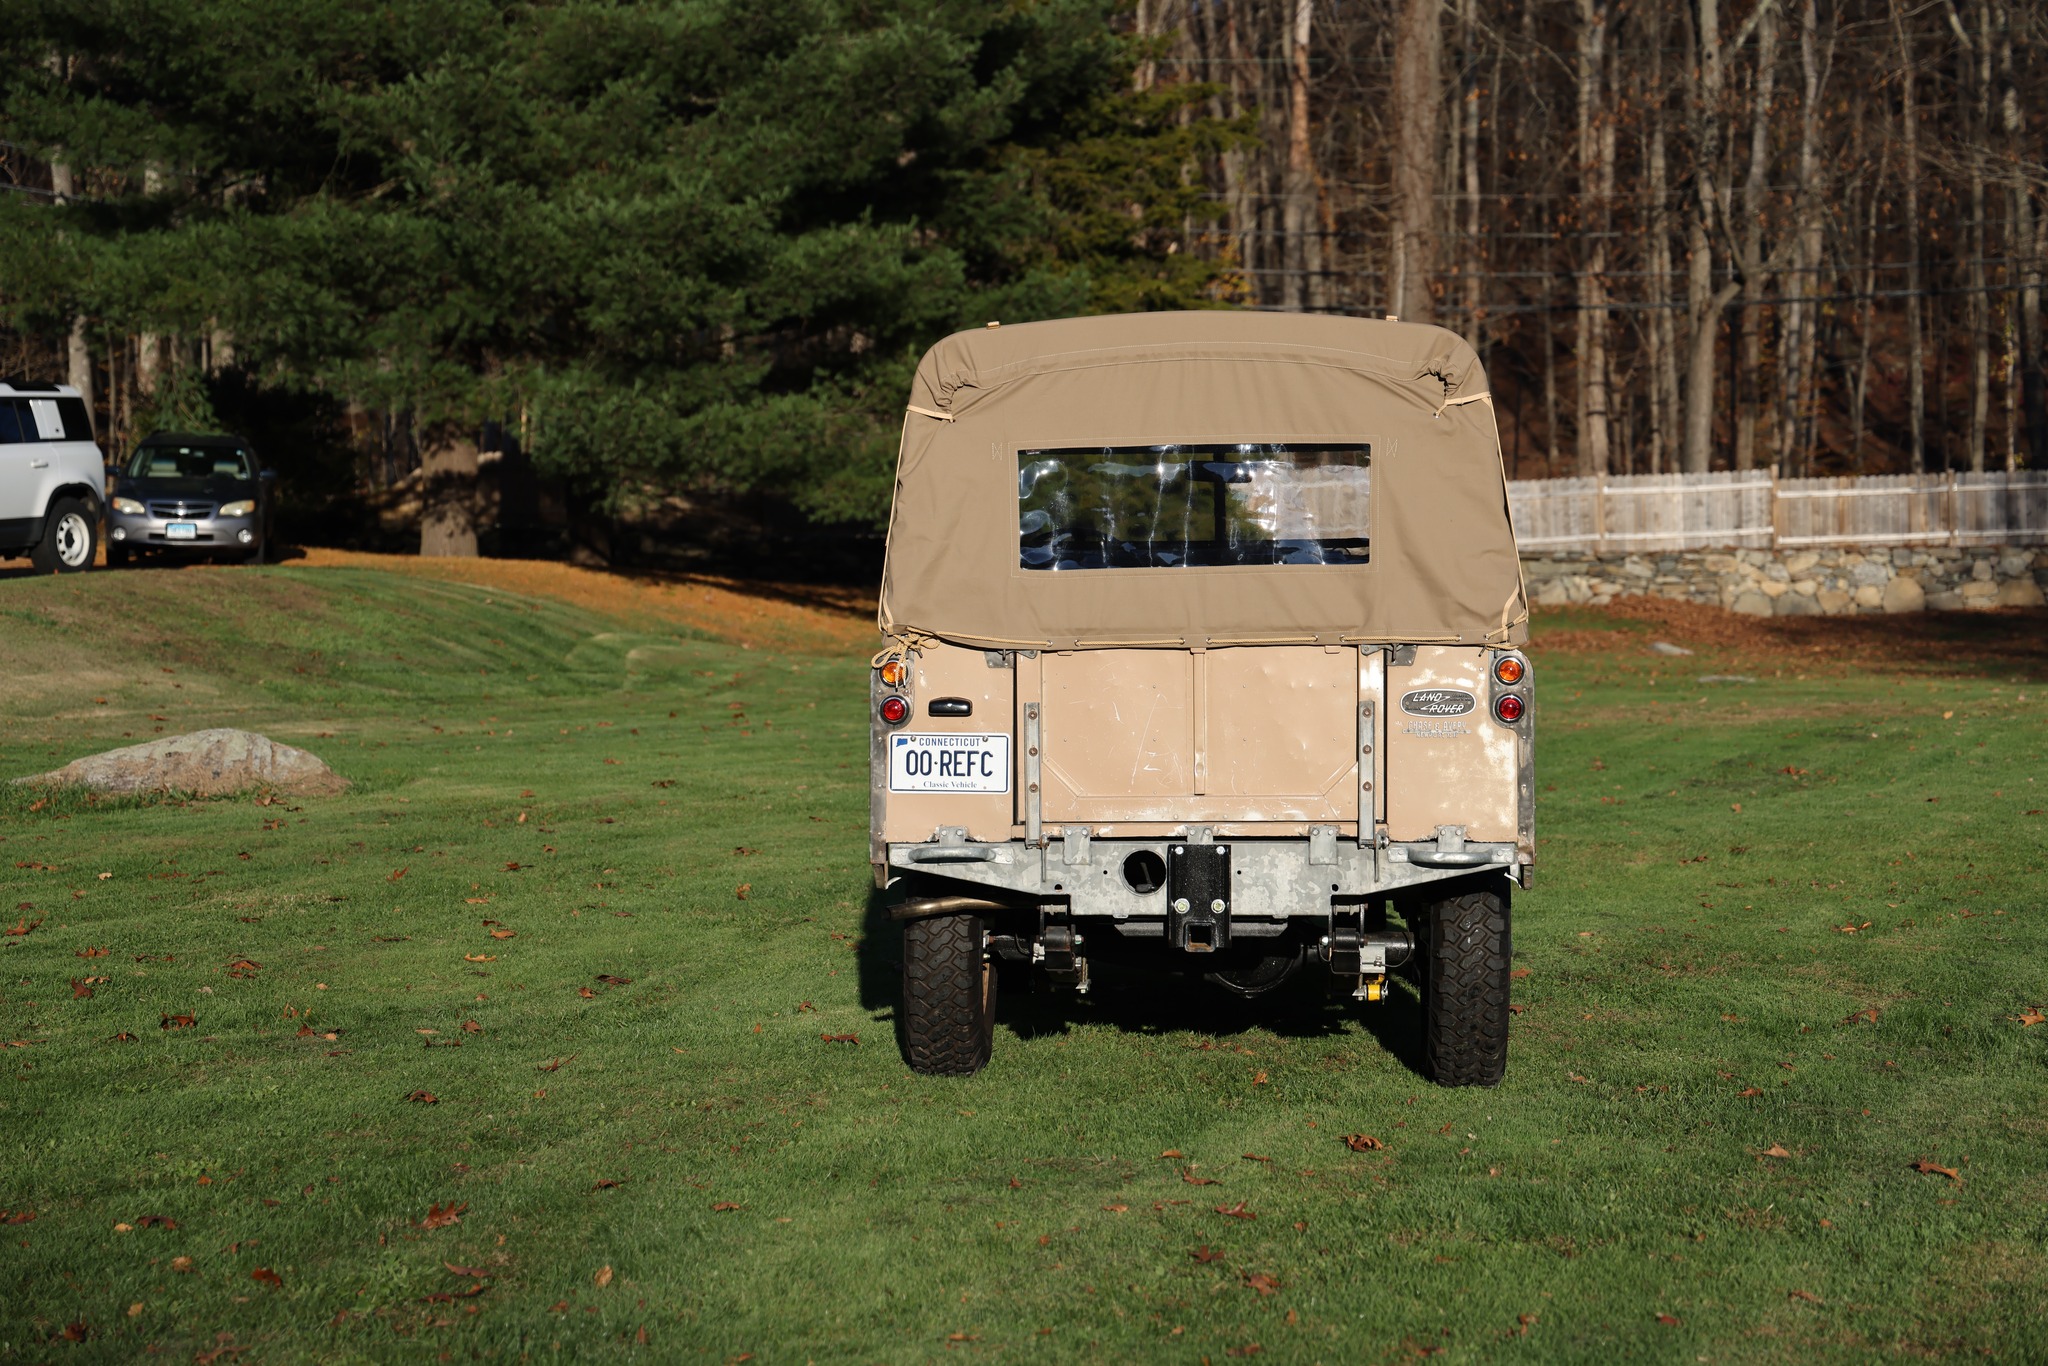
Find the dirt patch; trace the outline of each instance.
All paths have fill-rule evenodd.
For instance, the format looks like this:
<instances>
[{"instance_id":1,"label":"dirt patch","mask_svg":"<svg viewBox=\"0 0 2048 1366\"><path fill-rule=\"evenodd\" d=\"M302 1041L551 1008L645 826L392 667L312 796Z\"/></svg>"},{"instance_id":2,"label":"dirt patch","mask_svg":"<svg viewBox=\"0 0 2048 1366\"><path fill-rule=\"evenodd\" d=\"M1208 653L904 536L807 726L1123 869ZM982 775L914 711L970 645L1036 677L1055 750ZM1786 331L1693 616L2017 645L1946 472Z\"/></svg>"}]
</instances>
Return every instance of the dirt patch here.
<instances>
[{"instance_id":1,"label":"dirt patch","mask_svg":"<svg viewBox=\"0 0 2048 1366\"><path fill-rule=\"evenodd\" d=\"M1540 608L1534 615L1536 650L1559 653L1610 653L1625 646L1644 652L1655 639L1690 649L1724 650L1748 656L1796 660L1806 665L1835 663L1882 670L1947 674L1994 669L2017 669L2033 676L2048 675L2048 610L2031 609L1841 617L1746 617L1711 606L1651 597L1626 597L1601 608L1572 608L1566 618L1572 625L1545 632ZM1603 617L1614 622L1610 629L1586 629L1583 622Z\"/></svg>"},{"instance_id":2,"label":"dirt patch","mask_svg":"<svg viewBox=\"0 0 2048 1366\"><path fill-rule=\"evenodd\" d=\"M690 574L592 569L549 561L429 558L308 547L292 565L316 568L363 568L435 578L556 600L615 620L682 628L751 648L820 653L862 652L878 646L875 592L864 588L761 583Z\"/></svg>"}]
</instances>

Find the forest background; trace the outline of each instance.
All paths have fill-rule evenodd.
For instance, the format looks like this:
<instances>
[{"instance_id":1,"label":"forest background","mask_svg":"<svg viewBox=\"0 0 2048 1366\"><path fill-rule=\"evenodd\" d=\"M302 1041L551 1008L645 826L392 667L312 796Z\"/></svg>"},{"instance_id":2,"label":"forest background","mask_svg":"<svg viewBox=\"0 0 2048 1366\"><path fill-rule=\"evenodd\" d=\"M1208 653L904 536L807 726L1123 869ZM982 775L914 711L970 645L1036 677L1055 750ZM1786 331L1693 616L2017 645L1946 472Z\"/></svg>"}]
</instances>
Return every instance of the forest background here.
<instances>
[{"instance_id":1,"label":"forest background","mask_svg":"<svg viewBox=\"0 0 2048 1366\"><path fill-rule=\"evenodd\" d=\"M654 0L381 0L20 0L0 47L0 370L86 389L110 455L157 427L230 427L259 441L304 510L403 486L427 553L477 553L479 470L512 449L580 507L614 517L668 505L740 508L787 528L871 530L885 514L903 394L922 348L954 328L1077 313L1213 306L1328 311L1443 323L1481 349L1516 476L1778 467L1786 475L2039 467L2048 454L2041 305L2048 222L2042 79L2048 11L1998 0L1696 0L1673 6L1607 0Z\"/></svg>"}]
</instances>

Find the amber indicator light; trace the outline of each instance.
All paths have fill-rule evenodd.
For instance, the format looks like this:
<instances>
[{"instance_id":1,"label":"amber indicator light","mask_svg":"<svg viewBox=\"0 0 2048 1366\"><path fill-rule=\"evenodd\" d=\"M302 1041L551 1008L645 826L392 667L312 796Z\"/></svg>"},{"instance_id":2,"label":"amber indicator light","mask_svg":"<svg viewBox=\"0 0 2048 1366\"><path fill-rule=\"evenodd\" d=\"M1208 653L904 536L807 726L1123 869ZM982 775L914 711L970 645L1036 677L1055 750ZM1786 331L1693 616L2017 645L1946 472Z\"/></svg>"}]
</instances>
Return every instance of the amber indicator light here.
<instances>
[{"instance_id":1,"label":"amber indicator light","mask_svg":"<svg viewBox=\"0 0 2048 1366\"><path fill-rule=\"evenodd\" d=\"M880 666L879 673L882 681L889 686L902 687L908 678L908 667L901 659L891 659Z\"/></svg>"},{"instance_id":2,"label":"amber indicator light","mask_svg":"<svg viewBox=\"0 0 2048 1366\"><path fill-rule=\"evenodd\" d=\"M1501 683L1512 686L1523 679L1525 672L1525 665L1519 658L1508 656L1497 660L1494 669L1495 678Z\"/></svg>"},{"instance_id":3,"label":"amber indicator light","mask_svg":"<svg viewBox=\"0 0 2048 1366\"><path fill-rule=\"evenodd\" d=\"M910 714L909 704L902 697L889 697L880 704L879 715L884 722L893 725L902 724Z\"/></svg>"},{"instance_id":4,"label":"amber indicator light","mask_svg":"<svg viewBox=\"0 0 2048 1366\"><path fill-rule=\"evenodd\" d=\"M1507 695L1498 699L1495 705L1496 716L1503 722L1512 723L1519 721L1524 713L1524 703L1520 697L1513 695Z\"/></svg>"}]
</instances>

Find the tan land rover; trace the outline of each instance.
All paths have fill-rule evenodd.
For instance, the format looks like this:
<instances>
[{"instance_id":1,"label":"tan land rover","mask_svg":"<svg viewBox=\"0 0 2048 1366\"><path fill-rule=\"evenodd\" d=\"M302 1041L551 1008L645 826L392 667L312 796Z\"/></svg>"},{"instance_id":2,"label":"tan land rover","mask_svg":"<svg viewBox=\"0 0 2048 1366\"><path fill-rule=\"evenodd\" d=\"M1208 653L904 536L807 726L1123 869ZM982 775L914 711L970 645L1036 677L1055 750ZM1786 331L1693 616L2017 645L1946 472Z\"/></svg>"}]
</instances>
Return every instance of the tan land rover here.
<instances>
[{"instance_id":1,"label":"tan land rover","mask_svg":"<svg viewBox=\"0 0 2048 1366\"><path fill-rule=\"evenodd\" d=\"M1491 401L1477 356L1462 339L1434 327L1323 316L1205 312L1102 317L997 327L947 337L921 360L906 416L879 611L885 646L874 660L871 863L904 928L902 1028L911 1067L932 1074L972 1074L991 1056L998 963L1030 966L1080 993L1089 989L1091 961L1145 960L1253 997L1312 967L1358 1001L1386 1001L1391 970L1413 974L1423 1004L1426 1065L1442 1085L1497 1084L1507 1056L1511 883L1528 886L1533 855L1532 698L1524 597Z\"/></svg>"}]
</instances>

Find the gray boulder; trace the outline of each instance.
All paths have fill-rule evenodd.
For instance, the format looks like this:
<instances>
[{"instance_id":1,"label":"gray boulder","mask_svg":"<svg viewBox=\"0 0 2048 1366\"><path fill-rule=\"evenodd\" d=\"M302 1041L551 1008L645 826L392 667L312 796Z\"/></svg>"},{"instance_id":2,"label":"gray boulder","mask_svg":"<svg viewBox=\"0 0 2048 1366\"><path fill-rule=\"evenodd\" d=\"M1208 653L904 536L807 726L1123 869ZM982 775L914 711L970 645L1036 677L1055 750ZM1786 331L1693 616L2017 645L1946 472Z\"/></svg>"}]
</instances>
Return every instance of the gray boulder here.
<instances>
[{"instance_id":1,"label":"gray boulder","mask_svg":"<svg viewBox=\"0 0 2048 1366\"><path fill-rule=\"evenodd\" d=\"M132 746L78 759L56 771L16 780L20 784L80 785L108 793L176 792L202 796L221 796L253 789L267 789L294 795L334 795L346 790L348 784L316 756L255 733L219 727Z\"/></svg>"}]
</instances>

